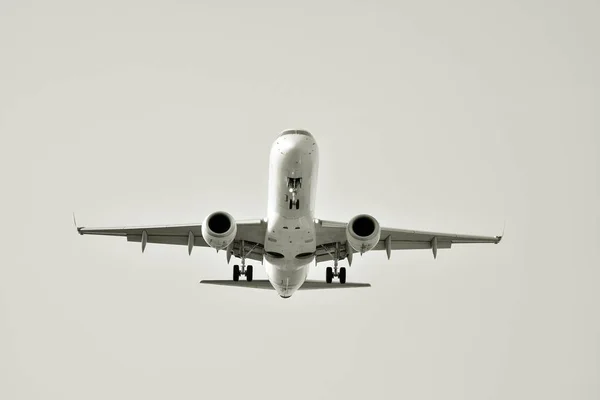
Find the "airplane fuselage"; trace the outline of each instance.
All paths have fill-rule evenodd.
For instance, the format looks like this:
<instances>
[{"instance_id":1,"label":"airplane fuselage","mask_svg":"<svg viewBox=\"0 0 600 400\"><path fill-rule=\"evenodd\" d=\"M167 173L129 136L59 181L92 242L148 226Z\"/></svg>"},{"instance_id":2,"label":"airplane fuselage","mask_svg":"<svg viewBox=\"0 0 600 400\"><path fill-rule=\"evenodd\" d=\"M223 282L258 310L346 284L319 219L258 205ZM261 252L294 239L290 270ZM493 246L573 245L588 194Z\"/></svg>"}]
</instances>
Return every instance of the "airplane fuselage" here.
<instances>
[{"instance_id":1,"label":"airplane fuselage","mask_svg":"<svg viewBox=\"0 0 600 400\"><path fill-rule=\"evenodd\" d=\"M285 130L273 143L270 154L267 223L267 230L264 244L266 272L270 282L282 297L290 297L304 282L308 274L310 263L314 261L316 246L316 237L314 219L314 214L318 167L318 146L313 136L305 130Z\"/></svg>"}]
</instances>

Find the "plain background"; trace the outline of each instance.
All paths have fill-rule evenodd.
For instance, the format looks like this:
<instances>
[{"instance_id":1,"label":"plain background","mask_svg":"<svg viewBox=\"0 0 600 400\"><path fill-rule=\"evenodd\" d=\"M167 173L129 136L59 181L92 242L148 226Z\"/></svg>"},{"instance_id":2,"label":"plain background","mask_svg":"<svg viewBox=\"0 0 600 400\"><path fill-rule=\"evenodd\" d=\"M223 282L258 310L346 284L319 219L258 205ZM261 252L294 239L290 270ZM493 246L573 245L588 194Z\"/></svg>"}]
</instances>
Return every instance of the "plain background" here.
<instances>
[{"instance_id":1,"label":"plain background","mask_svg":"<svg viewBox=\"0 0 600 400\"><path fill-rule=\"evenodd\" d=\"M575 1L255 2L102 1L0 1L1 256L0 261L0 399L212 398L359 399L600 399L600 311L598 251L599 15L598 1ZM186 247L150 245L142 256L139 246L118 238L80 237L72 226L71 213L75 210L80 225L97 226L199 222L210 212L223 209L242 219L265 216L269 148L279 131L301 127L314 133L321 151L317 212L319 218L346 221L360 212L372 213L384 226L491 235L500 234L506 220L506 237L500 245L467 245L441 251L434 262L430 251L395 252L388 262L383 251L356 258L348 280L372 283L372 289L296 293L290 300L281 300L275 292L200 286L199 279L228 279L232 273L223 253L197 247L189 258ZM324 280L323 263L309 277ZM257 265L256 277L264 278L264 270Z\"/></svg>"}]
</instances>

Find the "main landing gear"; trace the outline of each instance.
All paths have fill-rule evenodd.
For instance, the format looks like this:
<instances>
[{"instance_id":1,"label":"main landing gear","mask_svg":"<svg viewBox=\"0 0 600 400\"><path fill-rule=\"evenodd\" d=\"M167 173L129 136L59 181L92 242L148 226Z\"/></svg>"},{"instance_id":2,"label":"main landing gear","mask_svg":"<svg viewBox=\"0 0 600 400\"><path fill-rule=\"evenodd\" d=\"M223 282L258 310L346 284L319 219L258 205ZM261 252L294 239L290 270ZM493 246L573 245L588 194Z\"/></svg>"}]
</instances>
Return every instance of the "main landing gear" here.
<instances>
[{"instance_id":1,"label":"main landing gear","mask_svg":"<svg viewBox=\"0 0 600 400\"><path fill-rule=\"evenodd\" d=\"M334 267L326 267L326 283L331 284L334 277L338 277L340 284L346 284L346 267L340 267L338 272L338 262L340 258L340 244L338 241L335 245L335 251L333 255L326 247L322 246L323 249L330 255L334 262Z\"/></svg>"},{"instance_id":2,"label":"main landing gear","mask_svg":"<svg viewBox=\"0 0 600 400\"><path fill-rule=\"evenodd\" d=\"M234 265L233 268L233 281L239 281L240 275L245 275L247 281L250 282L253 280L253 266L248 264L247 268L243 263L241 266L241 269L239 265Z\"/></svg>"},{"instance_id":3,"label":"main landing gear","mask_svg":"<svg viewBox=\"0 0 600 400\"><path fill-rule=\"evenodd\" d=\"M338 277L340 284L345 284L346 282L346 269L345 267L341 267L338 273L338 268L337 266L333 267L335 268L329 267L326 268L326 281L328 284L332 283L334 277Z\"/></svg>"},{"instance_id":4,"label":"main landing gear","mask_svg":"<svg viewBox=\"0 0 600 400\"><path fill-rule=\"evenodd\" d=\"M233 281L239 281L240 276L243 275L245 276L247 281L250 282L253 280L253 266L251 265L245 266L246 259L252 252L257 245L256 243L248 252L246 252L244 240L240 240L240 251L241 265L233 265Z\"/></svg>"}]
</instances>

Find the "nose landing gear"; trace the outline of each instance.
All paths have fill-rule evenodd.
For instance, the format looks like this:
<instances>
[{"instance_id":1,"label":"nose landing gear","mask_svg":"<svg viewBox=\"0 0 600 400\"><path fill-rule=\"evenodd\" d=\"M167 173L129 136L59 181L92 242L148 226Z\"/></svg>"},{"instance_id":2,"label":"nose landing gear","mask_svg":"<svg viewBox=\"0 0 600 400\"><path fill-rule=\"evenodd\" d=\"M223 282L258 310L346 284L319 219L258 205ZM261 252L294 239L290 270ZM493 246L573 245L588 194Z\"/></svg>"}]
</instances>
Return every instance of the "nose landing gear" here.
<instances>
[{"instance_id":1,"label":"nose landing gear","mask_svg":"<svg viewBox=\"0 0 600 400\"><path fill-rule=\"evenodd\" d=\"M290 194L289 205L289 209L293 209L295 207L296 210L298 210L300 206L300 202L297 198L297 194L299 190L302 186L302 178L294 178L288 177L287 180L288 190Z\"/></svg>"},{"instance_id":2,"label":"nose landing gear","mask_svg":"<svg viewBox=\"0 0 600 400\"><path fill-rule=\"evenodd\" d=\"M294 208L299 209L300 205L299 199L294 199L296 200L290 199L289 202L289 208L290 210Z\"/></svg>"}]
</instances>

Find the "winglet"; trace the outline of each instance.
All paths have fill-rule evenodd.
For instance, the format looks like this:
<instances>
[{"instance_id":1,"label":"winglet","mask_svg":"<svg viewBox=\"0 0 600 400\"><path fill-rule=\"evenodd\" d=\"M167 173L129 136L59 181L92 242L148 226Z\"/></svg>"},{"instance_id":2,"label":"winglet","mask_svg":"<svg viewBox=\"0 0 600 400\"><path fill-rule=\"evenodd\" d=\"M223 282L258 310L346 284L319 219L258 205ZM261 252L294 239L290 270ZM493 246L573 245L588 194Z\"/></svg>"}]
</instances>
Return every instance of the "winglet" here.
<instances>
[{"instance_id":1,"label":"winglet","mask_svg":"<svg viewBox=\"0 0 600 400\"><path fill-rule=\"evenodd\" d=\"M82 227L78 227L77 224L75 214L73 211L73 223L78 233L81 235L84 234L81 231Z\"/></svg>"},{"instance_id":2,"label":"winglet","mask_svg":"<svg viewBox=\"0 0 600 400\"><path fill-rule=\"evenodd\" d=\"M496 236L497 241L496 244L500 243L504 235L505 231L506 224L506 220L505 219L504 224L502 234L498 236Z\"/></svg>"}]
</instances>

